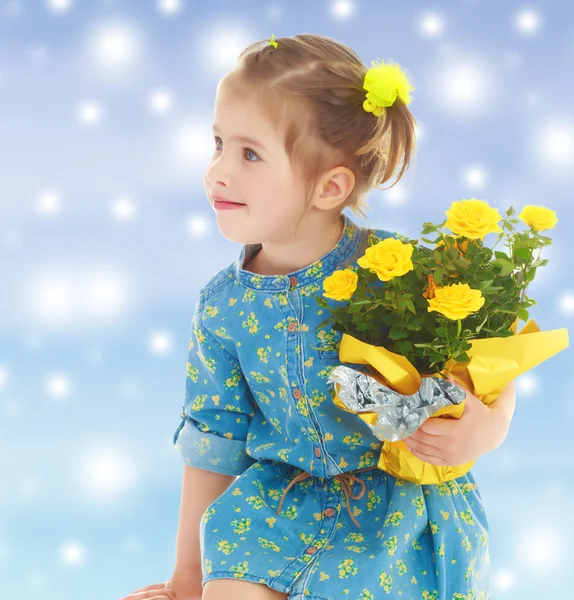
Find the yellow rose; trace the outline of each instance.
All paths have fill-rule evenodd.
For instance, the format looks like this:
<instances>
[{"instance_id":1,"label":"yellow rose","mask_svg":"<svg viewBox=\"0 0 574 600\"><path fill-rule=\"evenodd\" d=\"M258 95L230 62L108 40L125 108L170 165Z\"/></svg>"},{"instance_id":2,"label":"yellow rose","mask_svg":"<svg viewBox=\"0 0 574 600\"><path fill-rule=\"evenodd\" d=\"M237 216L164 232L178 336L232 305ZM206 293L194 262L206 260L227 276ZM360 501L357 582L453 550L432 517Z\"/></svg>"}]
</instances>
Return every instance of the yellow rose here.
<instances>
[{"instance_id":1,"label":"yellow rose","mask_svg":"<svg viewBox=\"0 0 574 600\"><path fill-rule=\"evenodd\" d=\"M353 295L357 288L358 276L355 272L350 269L343 270L337 270L331 275L325 278L323 282L324 292L325 297L340 301L349 300Z\"/></svg>"},{"instance_id":2,"label":"yellow rose","mask_svg":"<svg viewBox=\"0 0 574 600\"><path fill-rule=\"evenodd\" d=\"M472 239L482 239L489 233L500 233L502 231L498 223L502 218L497 209L490 207L487 202L473 198L453 202L449 210L445 211L447 218L445 226L455 234Z\"/></svg>"},{"instance_id":3,"label":"yellow rose","mask_svg":"<svg viewBox=\"0 0 574 600\"><path fill-rule=\"evenodd\" d=\"M380 280L384 281L388 281L392 278L402 276L413 269L412 258L413 246L408 243L404 243L397 239L393 238L388 238L366 249L365 255L356 261L362 268L369 269L377 274Z\"/></svg>"},{"instance_id":4,"label":"yellow rose","mask_svg":"<svg viewBox=\"0 0 574 600\"><path fill-rule=\"evenodd\" d=\"M542 206L526 205L518 216L526 225L537 231L552 229L558 221L555 211Z\"/></svg>"},{"instance_id":5,"label":"yellow rose","mask_svg":"<svg viewBox=\"0 0 574 600\"><path fill-rule=\"evenodd\" d=\"M481 291L470 288L467 284L458 283L453 285L442 287L437 287L434 291L435 297L426 301L429 303L428 312L436 311L453 320L464 319L471 313L477 311L483 306L485 300L482 296Z\"/></svg>"}]
</instances>

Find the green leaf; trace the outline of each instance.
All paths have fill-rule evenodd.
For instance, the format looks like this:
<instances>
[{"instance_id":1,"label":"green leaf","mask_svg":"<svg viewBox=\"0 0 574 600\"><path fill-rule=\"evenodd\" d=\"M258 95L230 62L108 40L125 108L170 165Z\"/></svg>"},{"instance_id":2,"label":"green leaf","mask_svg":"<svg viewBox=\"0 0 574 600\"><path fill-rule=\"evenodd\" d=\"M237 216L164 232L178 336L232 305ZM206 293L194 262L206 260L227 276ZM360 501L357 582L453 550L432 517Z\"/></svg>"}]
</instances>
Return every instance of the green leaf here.
<instances>
[{"instance_id":1,"label":"green leaf","mask_svg":"<svg viewBox=\"0 0 574 600\"><path fill-rule=\"evenodd\" d=\"M497 266L501 268L500 276L505 277L513 272L515 268L514 264L510 260L506 259L499 258L492 261L492 264Z\"/></svg>"},{"instance_id":2,"label":"green leaf","mask_svg":"<svg viewBox=\"0 0 574 600\"><path fill-rule=\"evenodd\" d=\"M415 316L416 314L416 310L414 304L411 299L407 299L406 301L408 310L414 314Z\"/></svg>"},{"instance_id":3,"label":"green leaf","mask_svg":"<svg viewBox=\"0 0 574 600\"><path fill-rule=\"evenodd\" d=\"M462 257L459 257L455 262L454 264L460 269L467 269L470 265L470 261Z\"/></svg>"},{"instance_id":4,"label":"green leaf","mask_svg":"<svg viewBox=\"0 0 574 600\"><path fill-rule=\"evenodd\" d=\"M495 273L491 271L487 271L485 270L483 271L479 271L475 273L474 277L475 277L477 281L493 281L495 278Z\"/></svg>"},{"instance_id":5,"label":"green leaf","mask_svg":"<svg viewBox=\"0 0 574 600\"><path fill-rule=\"evenodd\" d=\"M403 329L399 326L393 326L390 330L388 336L390 339L395 340L403 339L409 337L410 333L407 329Z\"/></svg>"},{"instance_id":6,"label":"green leaf","mask_svg":"<svg viewBox=\"0 0 574 600\"><path fill-rule=\"evenodd\" d=\"M531 250L527 248L523 248L519 247L518 248L514 248L513 255L518 258L525 260L529 260L531 257Z\"/></svg>"},{"instance_id":7,"label":"green leaf","mask_svg":"<svg viewBox=\"0 0 574 600\"><path fill-rule=\"evenodd\" d=\"M316 295L315 297L318 305L322 308L328 308L329 306L327 302L323 297L319 296Z\"/></svg>"},{"instance_id":8,"label":"green leaf","mask_svg":"<svg viewBox=\"0 0 574 600\"><path fill-rule=\"evenodd\" d=\"M529 311L524 308L520 308L518 311L518 315L517 313L518 318L526 322L529 318Z\"/></svg>"},{"instance_id":9,"label":"green leaf","mask_svg":"<svg viewBox=\"0 0 574 600\"><path fill-rule=\"evenodd\" d=\"M362 307L362 305L360 304L353 304L349 306L348 311L350 313L356 313L360 311Z\"/></svg>"}]
</instances>

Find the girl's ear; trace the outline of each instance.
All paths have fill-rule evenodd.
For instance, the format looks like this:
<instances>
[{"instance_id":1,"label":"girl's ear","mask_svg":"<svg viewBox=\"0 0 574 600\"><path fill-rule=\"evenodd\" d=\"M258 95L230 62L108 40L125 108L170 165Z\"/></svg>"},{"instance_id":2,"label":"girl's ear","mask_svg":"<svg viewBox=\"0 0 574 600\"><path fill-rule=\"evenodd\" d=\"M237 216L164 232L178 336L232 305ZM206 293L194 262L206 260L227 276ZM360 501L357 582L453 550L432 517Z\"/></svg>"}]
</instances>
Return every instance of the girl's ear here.
<instances>
[{"instance_id":1,"label":"girl's ear","mask_svg":"<svg viewBox=\"0 0 574 600\"><path fill-rule=\"evenodd\" d=\"M337 207L345 201L353 190L355 183L355 175L349 168L342 166L338 166L331 169L324 174L319 183L314 200L314 204L317 208L326 209L331 209Z\"/></svg>"}]
</instances>

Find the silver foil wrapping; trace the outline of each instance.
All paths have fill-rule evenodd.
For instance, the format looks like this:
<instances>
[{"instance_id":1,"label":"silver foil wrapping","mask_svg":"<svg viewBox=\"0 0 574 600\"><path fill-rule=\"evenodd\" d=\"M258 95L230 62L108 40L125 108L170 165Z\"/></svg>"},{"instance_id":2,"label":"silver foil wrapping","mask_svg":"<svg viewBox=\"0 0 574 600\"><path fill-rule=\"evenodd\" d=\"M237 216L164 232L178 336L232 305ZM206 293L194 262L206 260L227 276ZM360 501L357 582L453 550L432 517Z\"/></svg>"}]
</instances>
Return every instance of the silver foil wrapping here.
<instances>
[{"instance_id":1,"label":"silver foil wrapping","mask_svg":"<svg viewBox=\"0 0 574 600\"><path fill-rule=\"evenodd\" d=\"M377 421L375 426L368 425L379 440L392 442L401 440L411 435L429 418L440 409L446 406L459 404L465 399L465 392L459 387L442 378L432 377L423 378L419 389L414 395L403 395L382 384L371 376L341 364L331 372L327 382L332 384L330 392L333 399L336 393L335 382L339 384L338 396L343 404L350 410L357 413L371 412L377 414Z\"/></svg>"}]
</instances>

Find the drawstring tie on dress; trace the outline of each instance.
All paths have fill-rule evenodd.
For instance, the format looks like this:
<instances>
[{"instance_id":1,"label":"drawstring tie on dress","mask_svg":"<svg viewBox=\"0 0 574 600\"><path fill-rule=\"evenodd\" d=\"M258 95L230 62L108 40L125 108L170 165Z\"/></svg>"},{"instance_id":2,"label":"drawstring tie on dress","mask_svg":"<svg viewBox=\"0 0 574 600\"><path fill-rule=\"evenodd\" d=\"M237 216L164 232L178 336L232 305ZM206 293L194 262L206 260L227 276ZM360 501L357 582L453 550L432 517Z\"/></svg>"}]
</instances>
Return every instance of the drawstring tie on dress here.
<instances>
[{"instance_id":1,"label":"drawstring tie on dress","mask_svg":"<svg viewBox=\"0 0 574 600\"><path fill-rule=\"evenodd\" d=\"M358 528L360 528L359 524L352 513L350 503L349 497L354 500L358 500L362 498L366 490L366 483L361 479L353 475L349 472L345 472L334 476L340 482L344 492L349 515ZM285 489L279 503L276 513L279 514L282 504L287 493L292 486L296 483L313 476L305 471L301 471L288 485ZM363 487L357 496L353 495L352 490L353 482L357 482ZM369 467L353 471L355 473L374 469L376 466Z\"/></svg>"}]
</instances>

